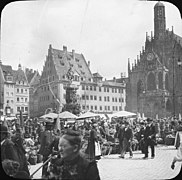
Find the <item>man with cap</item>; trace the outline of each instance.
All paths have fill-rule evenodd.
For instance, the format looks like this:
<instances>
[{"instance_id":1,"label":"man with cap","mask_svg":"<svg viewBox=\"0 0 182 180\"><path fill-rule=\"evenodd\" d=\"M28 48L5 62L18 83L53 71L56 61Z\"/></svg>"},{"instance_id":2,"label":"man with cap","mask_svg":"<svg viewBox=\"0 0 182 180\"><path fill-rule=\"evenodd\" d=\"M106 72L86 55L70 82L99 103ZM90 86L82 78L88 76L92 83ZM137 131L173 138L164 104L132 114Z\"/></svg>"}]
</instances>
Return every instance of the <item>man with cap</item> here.
<instances>
[{"instance_id":1,"label":"man with cap","mask_svg":"<svg viewBox=\"0 0 182 180\"><path fill-rule=\"evenodd\" d=\"M60 158L58 158L52 168L48 178L51 179L51 178L58 179L80 180L100 180L99 172L97 166L96 161L92 161L92 162L88 160L80 153L81 143L81 138L79 132L71 129L68 129L64 135L60 137L59 146Z\"/></svg>"},{"instance_id":2,"label":"man with cap","mask_svg":"<svg viewBox=\"0 0 182 180\"><path fill-rule=\"evenodd\" d=\"M147 123L144 133L144 147L145 151L144 149L145 157L144 155L143 159L147 159L148 157L148 148L150 145L151 149L151 156L152 160L155 156L155 152L156 138L156 130L154 125L153 124L153 120L151 118L147 118Z\"/></svg>"},{"instance_id":3,"label":"man with cap","mask_svg":"<svg viewBox=\"0 0 182 180\"><path fill-rule=\"evenodd\" d=\"M127 148L130 154L130 158L134 157L133 156L132 148L131 147L131 143L133 139L133 132L131 128L130 129L130 125L128 121L125 121L125 127L123 137L123 147L121 152L121 156L118 157L123 158L124 158Z\"/></svg>"}]
</instances>

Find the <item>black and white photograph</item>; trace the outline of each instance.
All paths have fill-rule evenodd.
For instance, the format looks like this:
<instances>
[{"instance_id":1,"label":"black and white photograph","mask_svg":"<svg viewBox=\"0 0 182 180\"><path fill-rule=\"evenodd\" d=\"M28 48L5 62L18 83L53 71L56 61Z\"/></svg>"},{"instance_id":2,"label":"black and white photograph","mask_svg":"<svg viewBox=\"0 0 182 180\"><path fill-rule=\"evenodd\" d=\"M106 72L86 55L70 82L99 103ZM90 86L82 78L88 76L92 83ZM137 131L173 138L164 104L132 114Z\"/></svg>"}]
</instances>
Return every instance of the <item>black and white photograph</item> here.
<instances>
[{"instance_id":1,"label":"black and white photograph","mask_svg":"<svg viewBox=\"0 0 182 180\"><path fill-rule=\"evenodd\" d=\"M29 179L83 180L151 180L172 179L178 177L182 168L182 13L177 5L167 1L127 0L24 0L8 2L1 11L0 72L0 100L1 164L6 178Z\"/></svg>"}]
</instances>

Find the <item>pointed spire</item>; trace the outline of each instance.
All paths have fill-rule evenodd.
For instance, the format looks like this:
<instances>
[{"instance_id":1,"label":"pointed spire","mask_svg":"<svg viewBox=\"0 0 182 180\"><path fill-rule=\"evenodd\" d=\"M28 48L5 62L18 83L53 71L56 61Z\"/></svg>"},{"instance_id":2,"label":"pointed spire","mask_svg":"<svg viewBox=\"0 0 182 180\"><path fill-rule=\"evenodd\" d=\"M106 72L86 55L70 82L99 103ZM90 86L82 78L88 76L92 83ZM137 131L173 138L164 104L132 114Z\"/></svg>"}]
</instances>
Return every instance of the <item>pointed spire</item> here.
<instances>
[{"instance_id":1,"label":"pointed spire","mask_svg":"<svg viewBox=\"0 0 182 180\"><path fill-rule=\"evenodd\" d=\"M131 71L130 66L130 59L128 57L128 75Z\"/></svg>"},{"instance_id":2,"label":"pointed spire","mask_svg":"<svg viewBox=\"0 0 182 180\"><path fill-rule=\"evenodd\" d=\"M139 55L137 55L137 66L139 63Z\"/></svg>"},{"instance_id":3,"label":"pointed spire","mask_svg":"<svg viewBox=\"0 0 182 180\"><path fill-rule=\"evenodd\" d=\"M144 46L142 46L142 53L144 53Z\"/></svg>"},{"instance_id":4,"label":"pointed spire","mask_svg":"<svg viewBox=\"0 0 182 180\"><path fill-rule=\"evenodd\" d=\"M134 67L136 67L137 63L136 62L136 58L134 61Z\"/></svg>"},{"instance_id":5,"label":"pointed spire","mask_svg":"<svg viewBox=\"0 0 182 180\"><path fill-rule=\"evenodd\" d=\"M148 32L146 32L146 40L148 40Z\"/></svg>"},{"instance_id":6,"label":"pointed spire","mask_svg":"<svg viewBox=\"0 0 182 180\"><path fill-rule=\"evenodd\" d=\"M140 58L141 60L142 53L140 50Z\"/></svg>"}]
</instances>

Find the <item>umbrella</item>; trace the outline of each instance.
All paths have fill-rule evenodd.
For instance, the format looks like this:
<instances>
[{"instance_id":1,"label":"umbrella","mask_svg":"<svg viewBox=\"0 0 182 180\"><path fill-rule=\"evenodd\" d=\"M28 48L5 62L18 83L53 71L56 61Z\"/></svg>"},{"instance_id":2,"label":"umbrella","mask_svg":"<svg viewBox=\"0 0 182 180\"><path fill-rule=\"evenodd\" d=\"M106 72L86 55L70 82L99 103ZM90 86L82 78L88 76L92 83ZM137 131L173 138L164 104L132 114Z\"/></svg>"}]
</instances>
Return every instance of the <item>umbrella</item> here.
<instances>
[{"instance_id":1,"label":"umbrella","mask_svg":"<svg viewBox=\"0 0 182 180\"><path fill-rule=\"evenodd\" d=\"M77 116L67 111L65 111L59 114L59 118L64 119L76 119L77 117Z\"/></svg>"},{"instance_id":2,"label":"umbrella","mask_svg":"<svg viewBox=\"0 0 182 180\"><path fill-rule=\"evenodd\" d=\"M80 115L77 119L82 119L94 117L101 116L98 114L96 114L88 111L88 112L85 113Z\"/></svg>"},{"instance_id":3,"label":"umbrella","mask_svg":"<svg viewBox=\"0 0 182 180\"><path fill-rule=\"evenodd\" d=\"M40 117L41 118L46 119L47 118L54 119L58 117L58 114L54 113L50 113L46 114Z\"/></svg>"},{"instance_id":4,"label":"umbrella","mask_svg":"<svg viewBox=\"0 0 182 180\"><path fill-rule=\"evenodd\" d=\"M137 115L137 114L131 112L125 111L120 111L115 113L114 114L113 112L112 117L129 117Z\"/></svg>"}]
</instances>

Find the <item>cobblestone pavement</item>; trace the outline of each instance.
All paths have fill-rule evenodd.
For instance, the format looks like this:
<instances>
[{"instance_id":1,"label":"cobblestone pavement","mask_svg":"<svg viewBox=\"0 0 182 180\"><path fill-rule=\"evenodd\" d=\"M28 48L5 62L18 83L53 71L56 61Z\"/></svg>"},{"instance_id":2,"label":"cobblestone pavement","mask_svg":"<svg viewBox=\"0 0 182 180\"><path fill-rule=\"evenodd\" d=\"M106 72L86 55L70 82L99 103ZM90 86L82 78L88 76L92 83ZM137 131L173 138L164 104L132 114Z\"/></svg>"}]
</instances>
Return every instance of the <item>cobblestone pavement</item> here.
<instances>
[{"instance_id":1,"label":"cobblestone pavement","mask_svg":"<svg viewBox=\"0 0 182 180\"><path fill-rule=\"evenodd\" d=\"M141 151L134 151L133 155L133 159L129 158L129 154L127 153L124 159L119 158L119 154L110 154L112 155L102 157L98 162L98 166L100 174L101 180L135 180L154 180L169 179L173 178L179 174L181 166L181 163L177 162L174 170L172 170L170 166L173 158L177 151L174 146L164 146L158 145L156 148L156 155L154 159L150 159L150 148L149 151L149 157L147 160L141 159L144 155L139 152ZM30 167L30 173L32 174L41 164L42 163ZM41 170L40 170L32 177L36 179L41 178Z\"/></svg>"}]
</instances>

